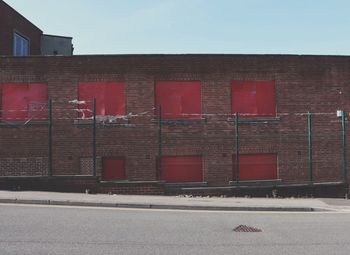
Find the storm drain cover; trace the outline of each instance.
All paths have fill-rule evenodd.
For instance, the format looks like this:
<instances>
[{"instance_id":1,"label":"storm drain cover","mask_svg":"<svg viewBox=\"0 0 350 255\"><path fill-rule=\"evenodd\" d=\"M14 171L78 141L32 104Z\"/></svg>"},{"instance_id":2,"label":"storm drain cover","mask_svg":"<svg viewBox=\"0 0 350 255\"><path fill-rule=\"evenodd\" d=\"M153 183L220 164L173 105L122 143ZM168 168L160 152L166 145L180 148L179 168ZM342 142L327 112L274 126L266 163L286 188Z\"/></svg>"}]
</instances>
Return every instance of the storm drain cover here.
<instances>
[{"instance_id":1,"label":"storm drain cover","mask_svg":"<svg viewBox=\"0 0 350 255\"><path fill-rule=\"evenodd\" d=\"M234 232L262 232L262 230L260 229L245 225L240 225L233 229Z\"/></svg>"}]
</instances>

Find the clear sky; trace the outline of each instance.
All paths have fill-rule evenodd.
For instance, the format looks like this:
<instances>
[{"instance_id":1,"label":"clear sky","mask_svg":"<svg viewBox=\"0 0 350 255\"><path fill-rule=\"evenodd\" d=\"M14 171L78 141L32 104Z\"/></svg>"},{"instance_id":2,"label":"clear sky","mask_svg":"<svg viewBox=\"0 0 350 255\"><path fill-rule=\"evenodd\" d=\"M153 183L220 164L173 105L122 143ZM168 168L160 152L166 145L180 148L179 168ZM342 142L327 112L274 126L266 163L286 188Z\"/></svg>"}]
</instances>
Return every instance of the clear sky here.
<instances>
[{"instance_id":1,"label":"clear sky","mask_svg":"<svg viewBox=\"0 0 350 255\"><path fill-rule=\"evenodd\" d=\"M72 36L76 54L128 54L159 53L216 53L245 54L321 54L350 55L350 0L345 0L4 0L48 34L54 34Z\"/></svg>"}]
</instances>

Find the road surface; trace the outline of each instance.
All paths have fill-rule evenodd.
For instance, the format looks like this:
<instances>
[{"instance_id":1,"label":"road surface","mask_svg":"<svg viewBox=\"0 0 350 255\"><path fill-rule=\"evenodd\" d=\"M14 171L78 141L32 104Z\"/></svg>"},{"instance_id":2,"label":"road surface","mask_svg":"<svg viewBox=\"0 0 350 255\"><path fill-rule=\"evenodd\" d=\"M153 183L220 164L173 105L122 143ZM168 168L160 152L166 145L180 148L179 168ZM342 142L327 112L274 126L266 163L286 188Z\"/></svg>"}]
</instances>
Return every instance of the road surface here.
<instances>
[{"instance_id":1,"label":"road surface","mask_svg":"<svg viewBox=\"0 0 350 255\"><path fill-rule=\"evenodd\" d=\"M309 212L304 213L268 212L231 212L185 211L99 208L0 204L0 254L85 254L189 254L193 255L200 254L242 254L246 255L253 254L316 254L350 254L350 213ZM232 230L239 225L244 225L260 229L262 232L236 232Z\"/></svg>"}]
</instances>

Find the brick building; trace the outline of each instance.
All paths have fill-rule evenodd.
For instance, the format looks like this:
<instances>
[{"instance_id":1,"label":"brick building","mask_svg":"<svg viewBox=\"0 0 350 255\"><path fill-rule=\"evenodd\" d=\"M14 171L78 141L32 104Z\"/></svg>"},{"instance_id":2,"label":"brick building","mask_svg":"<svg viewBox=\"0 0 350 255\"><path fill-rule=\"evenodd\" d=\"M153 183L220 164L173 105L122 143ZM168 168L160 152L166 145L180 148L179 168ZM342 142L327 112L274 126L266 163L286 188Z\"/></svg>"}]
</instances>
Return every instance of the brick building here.
<instances>
[{"instance_id":1,"label":"brick building","mask_svg":"<svg viewBox=\"0 0 350 255\"><path fill-rule=\"evenodd\" d=\"M26 56L31 55L64 55L68 56L73 54L72 37L64 37L60 36L43 34L42 31L14 9L2 0L0 0L0 36L1 40L0 49L0 55Z\"/></svg>"},{"instance_id":2,"label":"brick building","mask_svg":"<svg viewBox=\"0 0 350 255\"><path fill-rule=\"evenodd\" d=\"M0 188L10 188L81 191L91 189L101 192L156 194L186 192L198 194L251 194L270 195L272 190L280 194L310 194L322 196L344 196L348 187L348 153L346 145L350 87L350 58L345 56L251 55L124 55L102 56L92 56L15 58L6 56L0 57L0 91L1 98L0 151Z\"/></svg>"}]
</instances>

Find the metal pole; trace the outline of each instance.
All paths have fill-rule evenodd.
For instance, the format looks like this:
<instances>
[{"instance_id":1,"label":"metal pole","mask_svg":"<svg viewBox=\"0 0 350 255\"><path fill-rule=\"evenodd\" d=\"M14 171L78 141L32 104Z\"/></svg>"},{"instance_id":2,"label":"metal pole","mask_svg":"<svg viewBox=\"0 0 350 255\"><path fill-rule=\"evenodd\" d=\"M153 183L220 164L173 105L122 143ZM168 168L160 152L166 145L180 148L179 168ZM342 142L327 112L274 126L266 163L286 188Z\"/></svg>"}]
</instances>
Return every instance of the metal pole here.
<instances>
[{"instance_id":1,"label":"metal pole","mask_svg":"<svg viewBox=\"0 0 350 255\"><path fill-rule=\"evenodd\" d=\"M52 99L49 99L48 104L48 176L52 177Z\"/></svg>"},{"instance_id":2,"label":"metal pole","mask_svg":"<svg viewBox=\"0 0 350 255\"><path fill-rule=\"evenodd\" d=\"M342 117L341 115L342 123L342 139L343 157L343 178L345 182L347 179L347 152L346 135L346 131L345 114L343 110L342 113Z\"/></svg>"},{"instance_id":3,"label":"metal pole","mask_svg":"<svg viewBox=\"0 0 350 255\"><path fill-rule=\"evenodd\" d=\"M236 151L236 165L235 178L237 183L239 183L239 117L237 111L235 114L235 122L234 120L235 126L235 133Z\"/></svg>"},{"instance_id":4,"label":"metal pole","mask_svg":"<svg viewBox=\"0 0 350 255\"><path fill-rule=\"evenodd\" d=\"M311 183L313 180L313 162L312 139L312 115L309 111L308 114L308 147L309 165L309 179Z\"/></svg>"},{"instance_id":5,"label":"metal pole","mask_svg":"<svg viewBox=\"0 0 350 255\"><path fill-rule=\"evenodd\" d=\"M160 104L159 108L158 125L158 174L160 178L162 171L162 109Z\"/></svg>"},{"instance_id":6,"label":"metal pole","mask_svg":"<svg viewBox=\"0 0 350 255\"><path fill-rule=\"evenodd\" d=\"M96 176L96 100L94 97L93 102L93 176Z\"/></svg>"}]
</instances>

